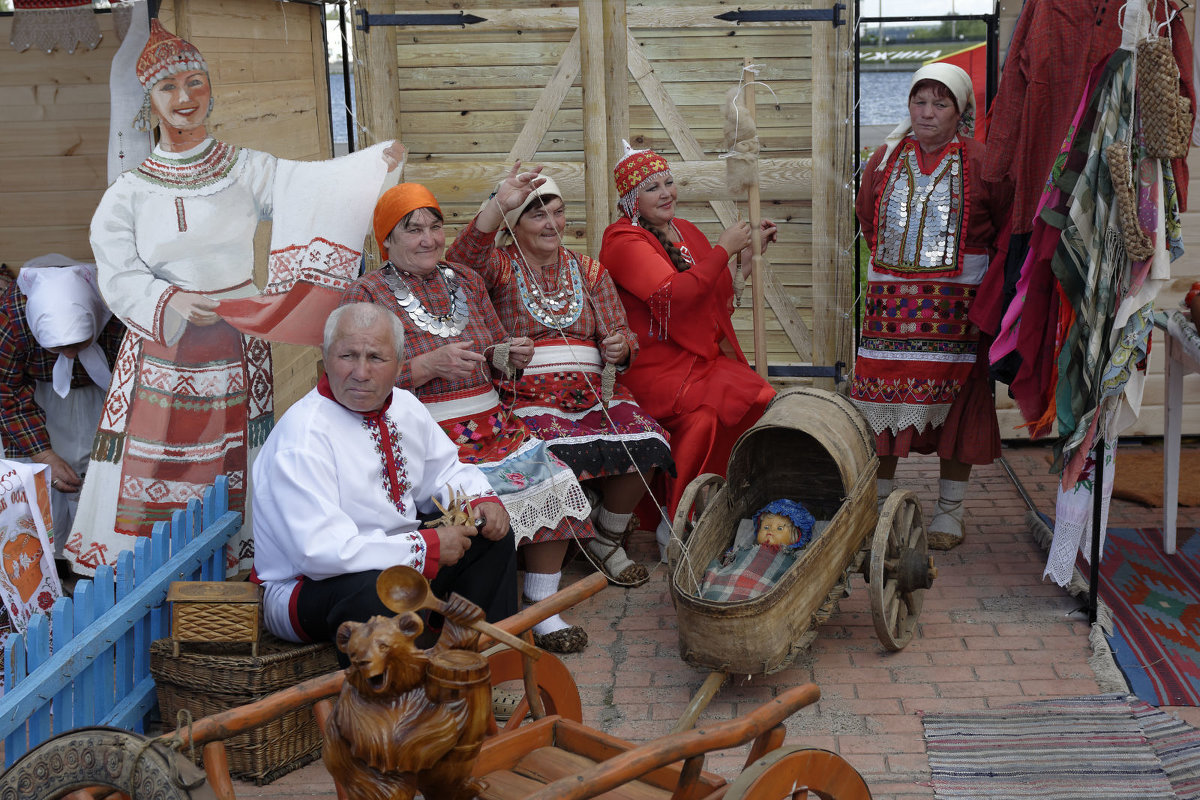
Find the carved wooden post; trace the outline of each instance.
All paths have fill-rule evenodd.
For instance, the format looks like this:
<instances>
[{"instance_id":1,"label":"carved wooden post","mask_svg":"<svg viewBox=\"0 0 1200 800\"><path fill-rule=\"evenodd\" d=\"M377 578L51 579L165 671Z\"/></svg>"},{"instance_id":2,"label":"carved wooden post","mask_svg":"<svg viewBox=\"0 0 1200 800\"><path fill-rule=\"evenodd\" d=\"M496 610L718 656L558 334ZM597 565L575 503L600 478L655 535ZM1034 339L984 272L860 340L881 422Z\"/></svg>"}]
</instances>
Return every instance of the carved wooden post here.
<instances>
[{"instance_id":1,"label":"carved wooden post","mask_svg":"<svg viewBox=\"0 0 1200 800\"><path fill-rule=\"evenodd\" d=\"M598 255L603 232L609 221L608 160L605 81L604 16L601 0L581 0L579 4L579 25L582 69L586 217L587 221L587 250L594 257Z\"/></svg>"},{"instance_id":2,"label":"carved wooden post","mask_svg":"<svg viewBox=\"0 0 1200 800\"><path fill-rule=\"evenodd\" d=\"M613 169L623 155L622 140L629 137L628 73L628 38L625 0L604 0L604 50L608 161L604 176L608 191L610 213L615 213L618 200L615 183L611 176Z\"/></svg>"}]
</instances>

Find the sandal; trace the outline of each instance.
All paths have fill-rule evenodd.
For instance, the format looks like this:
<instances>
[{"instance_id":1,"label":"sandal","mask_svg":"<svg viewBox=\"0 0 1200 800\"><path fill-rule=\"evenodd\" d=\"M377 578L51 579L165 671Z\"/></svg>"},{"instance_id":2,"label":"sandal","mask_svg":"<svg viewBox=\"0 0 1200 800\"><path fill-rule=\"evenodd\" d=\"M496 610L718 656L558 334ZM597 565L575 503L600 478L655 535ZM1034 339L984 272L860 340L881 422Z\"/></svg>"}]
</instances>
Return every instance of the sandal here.
<instances>
[{"instance_id":1,"label":"sandal","mask_svg":"<svg viewBox=\"0 0 1200 800\"><path fill-rule=\"evenodd\" d=\"M545 635L533 633L533 641L536 646L546 651L561 654L577 653L585 649L588 643L588 635L581 627L573 625Z\"/></svg>"},{"instance_id":2,"label":"sandal","mask_svg":"<svg viewBox=\"0 0 1200 800\"><path fill-rule=\"evenodd\" d=\"M508 721L515 712L525 693L496 687L492 687L492 704L493 714L498 724Z\"/></svg>"},{"instance_id":3,"label":"sandal","mask_svg":"<svg viewBox=\"0 0 1200 800\"><path fill-rule=\"evenodd\" d=\"M623 547L623 538L607 532L597 526L595 538L588 540L585 545L585 550L599 562L598 566L612 584L633 588L644 584L650 579L646 567L630 560Z\"/></svg>"}]
</instances>

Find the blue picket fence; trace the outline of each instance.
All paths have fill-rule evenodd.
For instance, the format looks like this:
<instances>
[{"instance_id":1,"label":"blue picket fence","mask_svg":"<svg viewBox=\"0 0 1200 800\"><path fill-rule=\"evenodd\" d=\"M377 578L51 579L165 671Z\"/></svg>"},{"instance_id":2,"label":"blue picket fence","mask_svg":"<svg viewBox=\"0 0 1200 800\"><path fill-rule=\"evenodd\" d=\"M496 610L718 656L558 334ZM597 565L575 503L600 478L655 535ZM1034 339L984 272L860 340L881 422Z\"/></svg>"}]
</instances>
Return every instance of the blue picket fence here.
<instances>
[{"instance_id":1,"label":"blue picket fence","mask_svg":"<svg viewBox=\"0 0 1200 800\"><path fill-rule=\"evenodd\" d=\"M81 726L106 725L142 732L145 719L156 704L155 686L149 670L150 643L169 634L169 619L165 598L171 581L222 580L225 574L225 545L241 526L241 513L228 511L228 481L223 475L205 492L203 502L192 499L185 510L175 512L170 523L156 523L151 537L138 540L133 551L121 551L114 567L100 566L92 580L78 581L72 598L61 598L52 606L50 617L34 616L24 635L10 634L4 638L4 695L0 699L0 737L4 742L5 767L52 735Z\"/></svg>"}]
</instances>

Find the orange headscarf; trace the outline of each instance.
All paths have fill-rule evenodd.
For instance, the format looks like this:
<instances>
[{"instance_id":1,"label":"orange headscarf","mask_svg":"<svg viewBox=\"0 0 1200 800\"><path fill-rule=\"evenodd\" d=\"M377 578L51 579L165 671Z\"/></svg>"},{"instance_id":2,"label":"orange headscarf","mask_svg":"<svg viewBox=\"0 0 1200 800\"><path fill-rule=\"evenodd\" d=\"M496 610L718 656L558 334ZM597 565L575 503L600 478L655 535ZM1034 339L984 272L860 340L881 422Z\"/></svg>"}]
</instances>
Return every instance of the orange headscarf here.
<instances>
[{"instance_id":1,"label":"orange headscarf","mask_svg":"<svg viewBox=\"0 0 1200 800\"><path fill-rule=\"evenodd\" d=\"M385 240L399 222L410 213L421 208L435 208L441 213L440 206L431 192L423 185L415 183L401 183L385 192L379 199L375 208L373 220L373 230L383 258L390 258L384 243Z\"/></svg>"}]
</instances>

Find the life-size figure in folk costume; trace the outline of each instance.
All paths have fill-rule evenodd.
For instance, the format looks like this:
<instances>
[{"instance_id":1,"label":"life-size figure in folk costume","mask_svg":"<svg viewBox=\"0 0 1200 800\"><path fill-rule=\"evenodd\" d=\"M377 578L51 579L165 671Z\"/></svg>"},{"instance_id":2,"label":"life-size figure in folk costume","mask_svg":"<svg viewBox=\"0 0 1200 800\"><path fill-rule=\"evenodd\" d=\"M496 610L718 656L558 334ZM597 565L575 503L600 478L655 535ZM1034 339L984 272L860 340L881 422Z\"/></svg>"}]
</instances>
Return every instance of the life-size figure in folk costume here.
<instances>
[{"instance_id":1,"label":"life-size figure in folk costume","mask_svg":"<svg viewBox=\"0 0 1200 800\"><path fill-rule=\"evenodd\" d=\"M230 477L230 509L244 512L249 466L273 425L272 372L268 340L312 344L320 342L321 324L342 289L356 276L373 202L404 151L395 143L380 145L340 159L315 163L291 162L209 138L205 125L213 104L206 60L192 44L166 31L155 19L135 70L146 95L138 120L148 129L152 115L158 119L160 139L152 154L109 186L92 220L91 239L102 296L129 330L121 346L93 449L93 458L67 548L77 572L89 574L127 549L223 474ZM260 219L273 221L267 285L261 297L253 282L254 234ZM249 521L229 546L229 572L250 569L253 555Z\"/></svg>"},{"instance_id":2,"label":"life-size figure in folk costume","mask_svg":"<svg viewBox=\"0 0 1200 800\"><path fill-rule=\"evenodd\" d=\"M858 220L872 253L862 332L850 395L873 429L880 460L878 490L881 499L892 491L897 460L910 452L937 453L941 460L938 507L929 528L930 547L947 550L964 540L963 501L972 465L991 463L1000 453L999 430L987 376L987 359L979 354L979 331L967 317L1011 205L1011 185L990 183L982 178L984 146L968 136L974 112L974 93L969 75L956 66L935 63L918 70L912 78L908 102L909 114L868 160L857 204Z\"/></svg>"}]
</instances>

